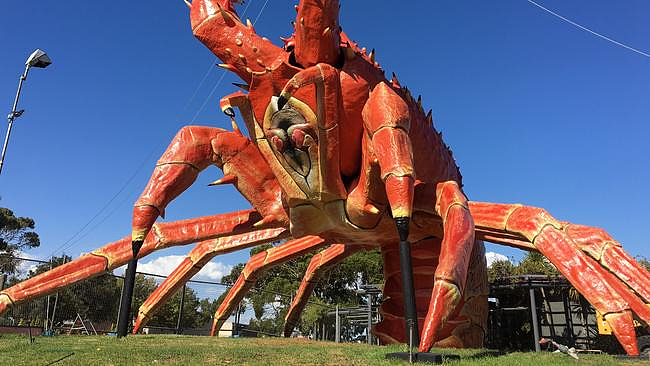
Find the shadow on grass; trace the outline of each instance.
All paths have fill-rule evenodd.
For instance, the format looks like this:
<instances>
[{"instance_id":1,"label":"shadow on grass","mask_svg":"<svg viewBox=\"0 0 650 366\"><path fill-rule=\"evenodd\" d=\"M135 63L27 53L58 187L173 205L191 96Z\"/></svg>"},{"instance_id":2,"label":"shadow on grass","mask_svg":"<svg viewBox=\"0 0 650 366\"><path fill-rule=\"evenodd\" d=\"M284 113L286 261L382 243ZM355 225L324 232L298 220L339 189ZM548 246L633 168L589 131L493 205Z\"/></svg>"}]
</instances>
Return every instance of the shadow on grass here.
<instances>
[{"instance_id":1,"label":"shadow on grass","mask_svg":"<svg viewBox=\"0 0 650 366\"><path fill-rule=\"evenodd\" d=\"M74 355L74 352L71 353L66 355L62 357L47 364L45 365L48 366L53 365L65 359Z\"/></svg>"}]
</instances>

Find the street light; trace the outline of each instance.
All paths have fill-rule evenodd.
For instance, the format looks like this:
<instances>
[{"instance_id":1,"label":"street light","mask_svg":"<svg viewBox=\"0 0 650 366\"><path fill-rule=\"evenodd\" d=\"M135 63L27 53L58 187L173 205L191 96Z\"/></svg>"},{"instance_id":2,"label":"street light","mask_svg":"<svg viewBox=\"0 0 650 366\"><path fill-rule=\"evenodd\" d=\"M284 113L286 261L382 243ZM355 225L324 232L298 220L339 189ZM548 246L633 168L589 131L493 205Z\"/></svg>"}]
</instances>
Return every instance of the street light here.
<instances>
[{"instance_id":1,"label":"street light","mask_svg":"<svg viewBox=\"0 0 650 366\"><path fill-rule=\"evenodd\" d=\"M37 48L28 58L25 64L25 69L22 75L20 76L18 88L15 98L12 110L7 117L8 121L8 127L0 159L0 173L1 173L10 135L14 120L22 115L25 109L17 110L18 103L23 83L26 80L30 67L45 68L51 64L52 62L48 55L43 51Z\"/></svg>"}]
</instances>

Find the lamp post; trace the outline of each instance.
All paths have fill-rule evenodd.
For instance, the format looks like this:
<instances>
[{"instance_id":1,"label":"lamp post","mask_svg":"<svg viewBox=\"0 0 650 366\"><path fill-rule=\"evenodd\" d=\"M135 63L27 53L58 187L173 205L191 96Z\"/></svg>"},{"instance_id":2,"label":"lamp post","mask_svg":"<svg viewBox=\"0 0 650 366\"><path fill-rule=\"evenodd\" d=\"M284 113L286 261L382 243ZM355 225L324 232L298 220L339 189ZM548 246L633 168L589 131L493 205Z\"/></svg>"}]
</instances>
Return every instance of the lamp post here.
<instances>
[{"instance_id":1,"label":"lamp post","mask_svg":"<svg viewBox=\"0 0 650 366\"><path fill-rule=\"evenodd\" d=\"M26 78L31 67L41 68L45 68L52 63L49 57L44 51L37 49L29 56L25 64L25 69L22 75L20 76L18 88L15 98L12 110L7 117L8 121L8 126L0 160L0 173L1 173L9 140L14 120L22 115L25 109L17 110L18 103L23 83Z\"/></svg>"}]
</instances>

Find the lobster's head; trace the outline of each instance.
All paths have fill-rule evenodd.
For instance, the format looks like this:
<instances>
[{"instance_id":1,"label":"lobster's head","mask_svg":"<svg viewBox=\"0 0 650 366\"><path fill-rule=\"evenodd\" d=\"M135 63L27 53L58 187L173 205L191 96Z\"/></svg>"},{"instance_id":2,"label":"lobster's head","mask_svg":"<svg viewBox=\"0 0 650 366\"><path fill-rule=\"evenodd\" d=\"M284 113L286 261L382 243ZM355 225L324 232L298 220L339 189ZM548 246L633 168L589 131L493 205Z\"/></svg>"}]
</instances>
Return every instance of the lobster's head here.
<instances>
[{"instance_id":1,"label":"lobster's head","mask_svg":"<svg viewBox=\"0 0 650 366\"><path fill-rule=\"evenodd\" d=\"M191 4L190 18L194 35L219 58L223 61L222 67L235 73L248 84L244 86L249 92L247 97L251 105L254 123L246 123L251 136L255 136L260 149L267 159L276 161L277 165L272 167L289 198L290 204L321 199L330 192L339 199L345 192L340 182L325 182L330 177L341 177L338 168L338 147L326 144L328 139L321 136L324 126L318 125L321 119L319 109L325 102L315 96L314 87L306 88L288 100L277 99L287 83L298 72L320 65L338 66L343 53L340 48L341 36L338 20L339 2L332 0L302 0L298 6L294 34L285 41L284 47L278 47L256 33L250 20L242 21L236 13L232 1L224 0L194 0ZM325 174L325 165L329 166L328 160L336 160L336 174ZM335 158L327 159L335 153Z\"/></svg>"}]
</instances>

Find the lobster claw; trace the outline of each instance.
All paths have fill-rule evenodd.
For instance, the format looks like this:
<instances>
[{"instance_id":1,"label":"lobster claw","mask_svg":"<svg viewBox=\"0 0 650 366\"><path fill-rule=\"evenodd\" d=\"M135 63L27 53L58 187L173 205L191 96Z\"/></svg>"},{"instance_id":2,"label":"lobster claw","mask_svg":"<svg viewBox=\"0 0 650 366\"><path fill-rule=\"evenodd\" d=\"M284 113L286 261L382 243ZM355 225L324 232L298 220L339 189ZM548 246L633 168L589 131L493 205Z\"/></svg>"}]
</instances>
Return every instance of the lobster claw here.
<instances>
[{"instance_id":1,"label":"lobster claw","mask_svg":"<svg viewBox=\"0 0 650 366\"><path fill-rule=\"evenodd\" d=\"M191 10L190 17L192 29L195 29L197 26L210 17L219 13L226 19L231 19L231 14L235 14L235 10L231 0L194 0L194 2L189 4ZM188 4L187 0L184 1Z\"/></svg>"}]
</instances>

